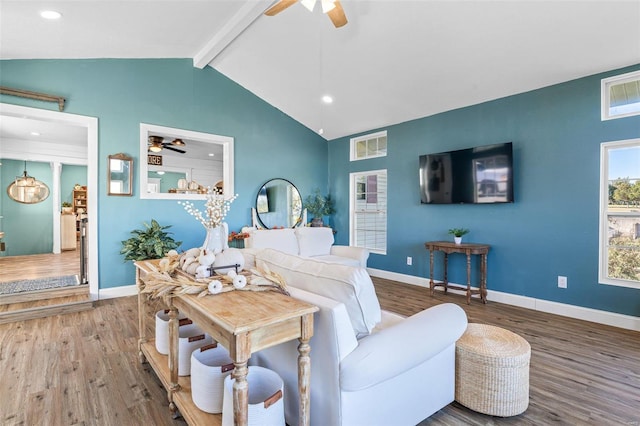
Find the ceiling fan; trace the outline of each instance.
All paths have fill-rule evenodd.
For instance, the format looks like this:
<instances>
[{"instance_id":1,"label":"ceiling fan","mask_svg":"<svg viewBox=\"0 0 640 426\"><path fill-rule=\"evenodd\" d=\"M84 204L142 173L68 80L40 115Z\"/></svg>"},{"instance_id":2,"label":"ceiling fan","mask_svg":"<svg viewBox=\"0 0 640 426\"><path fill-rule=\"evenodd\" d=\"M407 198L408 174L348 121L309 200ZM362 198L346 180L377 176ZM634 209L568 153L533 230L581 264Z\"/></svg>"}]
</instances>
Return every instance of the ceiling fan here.
<instances>
[{"instance_id":1,"label":"ceiling fan","mask_svg":"<svg viewBox=\"0 0 640 426\"><path fill-rule=\"evenodd\" d=\"M323 13L327 14L336 28L339 28L347 24L347 19L339 0L320 0ZM298 1L299 0L280 0L264 13L268 16L274 16L286 9ZM306 7L309 11L313 11L317 0L300 0L301 4Z\"/></svg>"},{"instance_id":2,"label":"ceiling fan","mask_svg":"<svg viewBox=\"0 0 640 426\"><path fill-rule=\"evenodd\" d=\"M175 147L182 147L186 146L185 142L181 139L175 139L170 142L164 142L164 138L160 136L149 136L148 151L157 153L165 149L174 151L183 154L187 152L183 150Z\"/></svg>"}]
</instances>

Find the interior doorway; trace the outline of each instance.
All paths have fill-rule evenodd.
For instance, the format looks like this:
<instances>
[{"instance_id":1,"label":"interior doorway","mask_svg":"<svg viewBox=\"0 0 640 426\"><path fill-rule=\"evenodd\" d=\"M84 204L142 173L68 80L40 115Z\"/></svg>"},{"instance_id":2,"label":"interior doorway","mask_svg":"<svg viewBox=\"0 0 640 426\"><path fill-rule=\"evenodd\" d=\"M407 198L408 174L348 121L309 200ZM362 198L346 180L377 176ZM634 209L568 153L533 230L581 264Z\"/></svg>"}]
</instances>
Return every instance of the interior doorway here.
<instances>
[{"instance_id":1,"label":"interior doorway","mask_svg":"<svg viewBox=\"0 0 640 426\"><path fill-rule=\"evenodd\" d=\"M86 171L87 187L95 189L86 192L86 211L94 212L86 224L86 251L87 255L86 270L91 298L94 300L98 299L99 288L98 281L98 263L97 259L98 247L97 222L97 194L98 180L97 175L98 153L97 118L0 103L0 128L5 123L25 120L39 123L56 132L52 129L74 128L83 130L86 137L85 143L82 148L86 154ZM0 158L17 159L48 162L59 166L64 162L69 163L69 159L61 158L60 152L55 147L55 142L40 143L36 141L29 146L13 141L3 133L4 137L0 144ZM52 209L53 253L60 253L61 228L60 223L61 199L60 192L50 194L53 198ZM76 160L72 160L71 164L81 164ZM16 275L15 279L22 279L21 275ZM6 235L7 229L0 229Z\"/></svg>"}]
</instances>

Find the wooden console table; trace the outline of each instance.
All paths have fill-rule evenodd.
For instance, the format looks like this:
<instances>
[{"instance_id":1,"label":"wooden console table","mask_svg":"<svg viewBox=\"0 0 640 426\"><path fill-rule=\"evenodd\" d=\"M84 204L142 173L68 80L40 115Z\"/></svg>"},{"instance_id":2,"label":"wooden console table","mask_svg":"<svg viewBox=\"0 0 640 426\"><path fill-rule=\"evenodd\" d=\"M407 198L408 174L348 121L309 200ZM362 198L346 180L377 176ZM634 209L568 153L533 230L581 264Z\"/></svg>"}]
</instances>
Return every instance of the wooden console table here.
<instances>
[{"instance_id":1,"label":"wooden console table","mask_svg":"<svg viewBox=\"0 0 640 426\"><path fill-rule=\"evenodd\" d=\"M426 242L425 247L430 251L430 293L432 296L435 286L443 286L445 292L450 288L466 291L467 304L470 304L472 295L476 294L480 296L482 303L486 303L486 297L487 293L486 286L487 257L490 247L489 245L468 243L455 244L454 242L440 241L435 241L431 242ZM458 253L465 254L467 259L467 288L449 284L447 276L448 260L448 255L452 253ZM444 278L442 282L438 283L434 282L433 278L434 264L434 251L440 251L444 252ZM470 285L471 277L471 255L480 255L480 286L478 290L472 289Z\"/></svg>"},{"instance_id":2,"label":"wooden console table","mask_svg":"<svg viewBox=\"0 0 640 426\"><path fill-rule=\"evenodd\" d=\"M299 339L298 376L298 389L300 396L299 425L310 425L310 348L309 341L313 334L313 313L319 309L315 306L276 292L233 291L199 298L191 295L173 296L166 301L169 309L169 356L156 352L154 339L147 338L149 311L146 295L139 293L144 286L142 279L149 270L146 263L159 261L141 261L135 263L138 290L139 326L140 339L139 346L141 362L148 361L167 390L171 411L179 411L189 425L221 424L221 415L205 413L197 408L190 397L190 377L178 377L178 312L183 313L228 350L235 364L233 393L234 399L234 425L247 425L248 400L247 363L252 353L294 339Z\"/></svg>"}]
</instances>

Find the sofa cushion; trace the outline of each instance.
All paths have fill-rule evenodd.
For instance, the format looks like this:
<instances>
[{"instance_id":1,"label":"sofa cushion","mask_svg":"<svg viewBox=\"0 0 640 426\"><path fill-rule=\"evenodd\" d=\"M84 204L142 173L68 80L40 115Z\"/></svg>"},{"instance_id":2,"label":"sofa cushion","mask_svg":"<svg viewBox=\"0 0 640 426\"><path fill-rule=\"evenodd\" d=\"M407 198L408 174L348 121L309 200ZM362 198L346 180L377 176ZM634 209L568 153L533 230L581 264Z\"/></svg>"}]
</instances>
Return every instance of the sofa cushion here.
<instances>
[{"instance_id":1,"label":"sofa cushion","mask_svg":"<svg viewBox=\"0 0 640 426\"><path fill-rule=\"evenodd\" d=\"M307 227L303 226L295 229L295 233L298 239L299 253L303 257L324 256L329 255L334 241L333 232L331 228L323 227Z\"/></svg>"},{"instance_id":2,"label":"sofa cushion","mask_svg":"<svg viewBox=\"0 0 640 426\"><path fill-rule=\"evenodd\" d=\"M299 254L298 242L294 230L290 228L286 228L284 229L260 230L253 231L247 241L248 247L261 249L268 248L272 248L290 254Z\"/></svg>"},{"instance_id":3,"label":"sofa cushion","mask_svg":"<svg viewBox=\"0 0 640 426\"><path fill-rule=\"evenodd\" d=\"M360 260L346 257L333 255L327 255L325 256L314 256L312 260L315 260L332 263L337 263L350 266L357 267L361 267Z\"/></svg>"},{"instance_id":4,"label":"sofa cushion","mask_svg":"<svg viewBox=\"0 0 640 426\"><path fill-rule=\"evenodd\" d=\"M281 275L289 286L302 289L344 303L348 312L354 332L357 337L368 335L381 320L381 309L370 277L364 268L324 262L287 254L276 250L266 249L256 254L256 264L258 268L262 268L264 263L271 270Z\"/></svg>"}]
</instances>

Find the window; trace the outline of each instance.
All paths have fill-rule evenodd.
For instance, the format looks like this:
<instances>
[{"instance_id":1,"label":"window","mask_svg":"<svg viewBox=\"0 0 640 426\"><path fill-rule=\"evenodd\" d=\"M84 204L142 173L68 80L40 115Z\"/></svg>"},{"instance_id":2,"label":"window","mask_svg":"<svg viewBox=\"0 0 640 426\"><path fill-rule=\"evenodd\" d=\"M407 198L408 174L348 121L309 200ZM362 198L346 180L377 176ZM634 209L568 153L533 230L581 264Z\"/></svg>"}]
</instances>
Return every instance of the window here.
<instances>
[{"instance_id":1,"label":"window","mask_svg":"<svg viewBox=\"0 0 640 426\"><path fill-rule=\"evenodd\" d=\"M350 173L350 245L368 249L373 253L386 254L387 234L387 170L382 170Z\"/></svg>"},{"instance_id":2,"label":"window","mask_svg":"<svg viewBox=\"0 0 640 426\"><path fill-rule=\"evenodd\" d=\"M350 139L350 161L353 161L386 156L387 154L387 132L385 131Z\"/></svg>"},{"instance_id":3,"label":"window","mask_svg":"<svg viewBox=\"0 0 640 426\"><path fill-rule=\"evenodd\" d=\"M601 144L601 193L600 234L600 254L599 279L600 283L636 288L640 288L640 139L605 143Z\"/></svg>"},{"instance_id":4,"label":"window","mask_svg":"<svg viewBox=\"0 0 640 426\"><path fill-rule=\"evenodd\" d=\"M602 120L606 120L631 116L640 115L640 71L637 71L625 74L608 78L601 81L601 88Z\"/></svg>"}]
</instances>

